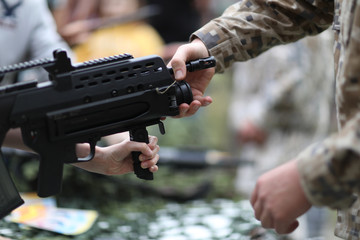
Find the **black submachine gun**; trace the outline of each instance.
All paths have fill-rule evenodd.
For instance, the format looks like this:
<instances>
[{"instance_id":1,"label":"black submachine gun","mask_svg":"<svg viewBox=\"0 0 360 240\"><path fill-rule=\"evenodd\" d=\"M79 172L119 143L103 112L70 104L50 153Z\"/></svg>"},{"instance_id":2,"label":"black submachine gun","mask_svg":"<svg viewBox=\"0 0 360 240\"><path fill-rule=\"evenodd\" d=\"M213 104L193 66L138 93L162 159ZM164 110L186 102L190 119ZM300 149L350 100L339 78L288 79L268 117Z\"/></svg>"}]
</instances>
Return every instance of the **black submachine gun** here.
<instances>
[{"instance_id":1,"label":"black submachine gun","mask_svg":"<svg viewBox=\"0 0 360 240\"><path fill-rule=\"evenodd\" d=\"M179 115L179 105L183 103L190 103L193 99L190 86L184 81L174 81L171 68L167 68L163 60L159 57L154 55L134 59L130 54L123 54L72 65L65 51L56 49L53 54L54 58L37 60L0 68L0 79L8 72L14 72L35 67L42 67L48 72L50 81L45 82L29 81L6 86L0 88L0 146L2 145L5 135L10 128L21 128L23 141L27 146L40 155L40 162L38 174L38 194L41 198L57 194L61 191L63 168L63 163L72 163L92 160L94 156L96 143L101 137L121 132L129 131L131 141L148 142L148 134L146 127L158 124L161 134L165 133L164 125L161 121L162 117ZM0 159L0 219L23 203L7 171L4 163ZM149 170L140 168L139 152L133 152L134 171L138 178L149 180L153 179L153 175ZM216 64L213 58L195 60L187 64L188 70L192 71L212 67ZM77 158L75 148L77 143L88 143L90 147L90 154L84 158Z\"/></svg>"}]
</instances>

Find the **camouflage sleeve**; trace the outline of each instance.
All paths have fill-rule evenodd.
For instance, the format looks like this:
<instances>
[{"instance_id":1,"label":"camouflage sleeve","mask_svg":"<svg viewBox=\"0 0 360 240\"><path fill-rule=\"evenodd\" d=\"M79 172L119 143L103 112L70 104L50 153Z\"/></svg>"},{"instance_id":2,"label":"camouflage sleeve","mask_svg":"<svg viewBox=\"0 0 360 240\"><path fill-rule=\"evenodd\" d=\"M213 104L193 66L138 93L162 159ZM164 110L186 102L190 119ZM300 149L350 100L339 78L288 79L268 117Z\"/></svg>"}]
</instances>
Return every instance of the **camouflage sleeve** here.
<instances>
[{"instance_id":1,"label":"camouflage sleeve","mask_svg":"<svg viewBox=\"0 0 360 240\"><path fill-rule=\"evenodd\" d=\"M327 206L333 208L342 209L350 207L356 199L355 193L359 193L360 185L360 163L359 159L360 151L360 113L350 120L340 132L326 139L324 142L310 146L298 156L298 166L301 177L301 183L306 195L312 204L316 205Z\"/></svg>"},{"instance_id":2,"label":"camouflage sleeve","mask_svg":"<svg viewBox=\"0 0 360 240\"><path fill-rule=\"evenodd\" d=\"M295 1L287 0L243 0L228 7L223 14L223 15L211 21L193 34L190 39L197 37L203 41L209 50L211 55L215 56L217 63L216 71L221 72L228 68L235 61L244 61L254 57L265 51L273 46L286 43L293 42L307 35L314 35L328 28L333 20L334 2L331 0L299 0Z\"/></svg>"}]
</instances>

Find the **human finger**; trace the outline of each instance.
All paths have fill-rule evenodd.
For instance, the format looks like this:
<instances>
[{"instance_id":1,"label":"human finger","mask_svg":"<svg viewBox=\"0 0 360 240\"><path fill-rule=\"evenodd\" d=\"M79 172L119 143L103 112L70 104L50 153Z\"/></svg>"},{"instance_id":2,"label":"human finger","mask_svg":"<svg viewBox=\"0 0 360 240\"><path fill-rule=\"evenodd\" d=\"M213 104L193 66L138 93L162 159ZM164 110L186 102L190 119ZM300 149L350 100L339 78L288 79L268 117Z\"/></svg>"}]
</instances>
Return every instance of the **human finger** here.
<instances>
[{"instance_id":1,"label":"human finger","mask_svg":"<svg viewBox=\"0 0 360 240\"><path fill-rule=\"evenodd\" d=\"M174 118L180 118L185 117L190 107L190 105L186 103L183 103L179 105L179 114L173 117Z\"/></svg>"},{"instance_id":2,"label":"human finger","mask_svg":"<svg viewBox=\"0 0 360 240\"><path fill-rule=\"evenodd\" d=\"M265 207L265 210L264 208L261 204L261 212L259 212L260 217L259 218L259 219L261 222L262 227L267 228L267 229L274 228L274 219L270 211L267 211Z\"/></svg>"},{"instance_id":3,"label":"human finger","mask_svg":"<svg viewBox=\"0 0 360 240\"><path fill-rule=\"evenodd\" d=\"M206 97L200 101L199 100L195 100L190 103L190 105L185 103L181 104L179 107L179 114L174 118L179 118L191 116L195 114L202 106L207 106L212 103L212 101L211 97ZM202 104L201 101L204 102Z\"/></svg>"},{"instance_id":4,"label":"human finger","mask_svg":"<svg viewBox=\"0 0 360 240\"><path fill-rule=\"evenodd\" d=\"M169 64L172 68L174 73L174 76L176 80L181 80L185 79L186 75L186 67L187 55L187 51L180 51L180 47L181 49L184 47L180 46L179 49L174 55L172 59Z\"/></svg>"},{"instance_id":5,"label":"human finger","mask_svg":"<svg viewBox=\"0 0 360 240\"><path fill-rule=\"evenodd\" d=\"M257 201L253 204L254 214L255 218L260 221L261 220L263 205L261 201Z\"/></svg>"},{"instance_id":6,"label":"human finger","mask_svg":"<svg viewBox=\"0 0 360 240\"><path fill-rule=\"evenodd\" d=\"M147 160L155 156L155 154L148 144L144 142L139 142L127 140L124 141L119 144L119 145L129 153L134 152L140 152L139 159L141 161ZM114 156L113 158L117 161L122 161L123 157L123 155L122 157L123 152L114 150L113 152ZM110 147L115 147L117 144L113 145Z\"/></svg>"},{"instance_id":7,"label":"human finger","mask_svg":"<svg viewBox=\"0 0 360 240\"><path fill-rule=\"evenodd\" d=\"M190 103L190 105L185 103L184 103L179 106L179 115L178 115L174 118L179 118L191 116L195 114L199 109L201 107L201 103L198 101L196 100Z\"/></svg>"},{"instance_id":8,"label":"human finger","mask_svg":"<svg viewBox=\"0 0 360 240\"><path fill-rule=\"evenodd\" d=\"M150 167L149 170L150 172L154 172L153 173L158 171L158 166L156 165L154 165Z\"/></svg>"},{"instance_id":9,"label":"human finger","mask_svg":"<svg viewBox=\"0 0 360 240\"><path fill-rule=\"evenodd\" d=\"M277 233L280 234L287 234L292 232L299 226L299 222L296 220L290 223L290 224L286 222L276 222L274 227Z\"/></svg>"},{"instance_id":10,"label":"human finger","mask_svg":"<svg viewBox=\"0 0 360 240\"><path fill-rule=\"evenodd\" d=\"M193 102L196 101L200 102L201 106L205 107L211 104L213 100L212 99L210 96L194 96L194 98Z\"/></svg>"},{"instance_id":11,"label":"human finger","mask_svg":"<svg viewBox=\"0 0 360 240\"><path fill-rule=\"evenodd\" d=\"M251 195L250 202L253 208L254 208L254 206L257 200L258 194L258 184L256 184L254 189Z\"/></svg>"},{"instance_id":12,"label":"human finger","mask_svg":"<svg viewBox=\"0 0 360 240\"><path fill-rule=\"evenodd\" d=\"M189 106L189 108L186 113L185 116L191 116L195 114L200 108L201 107L201 103L200 103L197 101L193 101Z\"/></svg>"},{"instance_id":13,"label":"human finger","mask_svg":"<svg viewBox=\"0 0 360 240\"><path fill-rule=\"evenodd\" d=\"M156 147L158 142L158 138L155 136L149 136L149 141L148 145L153 151Z\"/></svg>"},{"instance_id":14,"label":"human finger","mask_svg":"<svg viewBox=\"0 0 360 240\"><path fill-rule=\"evenodd\" d=\"M159 155L157 153L153 158L146 160L142 161L141 163L141 167L145 169L146 168L151 168L151 167L156 165L159 159Z\"/></svg>"},{"instance_id":15,"label":"human finger","mask_svg":"<svg viewBox=\"0 0 360 240\"><path fill-rule=\"evenodd\" d=\"M209 53L205 45L202 41L198 39L195 39L190 43L182 45L178 48L169 64L173 69L174 73L174 76L176 80L181 80L185 79L186 75L186 62L190 60L195 59L207 57L209 56Z\"/></svg>"},{"instance_id":16,"label":"human finger","mask_svg":"<svg viewBox=\"0 0 360 240\"><path fill-rule=\"evenodd\" d=\"M139 159L141 162L149 160L155 157L156 155L159 151L160 147L157 145L152 146L154 147L147 146L145 151L141 151L141 154L139 155Z\"/></svg>"}]
</instances>

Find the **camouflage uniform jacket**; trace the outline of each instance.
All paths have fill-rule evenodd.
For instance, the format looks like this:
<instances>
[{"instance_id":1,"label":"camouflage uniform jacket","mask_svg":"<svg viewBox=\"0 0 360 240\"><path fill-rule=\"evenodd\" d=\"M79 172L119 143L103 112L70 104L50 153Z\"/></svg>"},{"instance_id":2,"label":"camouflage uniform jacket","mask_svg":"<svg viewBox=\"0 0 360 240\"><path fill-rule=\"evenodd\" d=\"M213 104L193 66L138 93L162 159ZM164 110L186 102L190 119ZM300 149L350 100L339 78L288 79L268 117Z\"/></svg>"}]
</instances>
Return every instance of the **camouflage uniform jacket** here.
<instances>
[{"instance_id":1,"label":"camouflage uniform jacket","mask_svg":"<svg viewBox=\"0 0 360 240\"><path fill-rule=\"evenodd\" d=\"M191 38L198 37L205 43L211 54L215 56L218 61L216 71L220 72L231 66L234 61L244 61L257 56L273 46L281 44L293 42L307 35L315 35L332 25L335 35L334 53L336 85L336 97L339 132L324 141L309 147L300 154L297 158L303 188L309 200L315 205L327 206L338 210L338 221L335 232L337 236L346 239L360 239L360 202L357 197L360 190L360 0L355 0L244 0L229 7L222 16L213 20L193 34Z\"/></svg>"}]
</instances>

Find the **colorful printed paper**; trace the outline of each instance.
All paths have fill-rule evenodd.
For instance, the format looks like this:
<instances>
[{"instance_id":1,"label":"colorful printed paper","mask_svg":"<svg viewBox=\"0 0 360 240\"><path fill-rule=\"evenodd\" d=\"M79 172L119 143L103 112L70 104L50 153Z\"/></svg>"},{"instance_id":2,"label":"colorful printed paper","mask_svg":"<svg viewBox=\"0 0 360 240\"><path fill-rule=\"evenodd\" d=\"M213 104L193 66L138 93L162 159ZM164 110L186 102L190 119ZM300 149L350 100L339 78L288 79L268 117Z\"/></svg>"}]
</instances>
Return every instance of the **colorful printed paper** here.
<instances>
[{"instance_id":1,"label":"colorful printed paper","mask_svg":"<svg viewBox=\"0 0 360 240\"><path fill-rule=\"evenodd\" d=\"M66 235L78 235L89 230L98 217L98 213L93 210L85 210L61 208L56 208L56 203L54 198L40 198L35 194L20 194L26 203L13 211L6 219L13 222L24 224L28 226L55 232Z\"/></svg>"}]
</instances>

